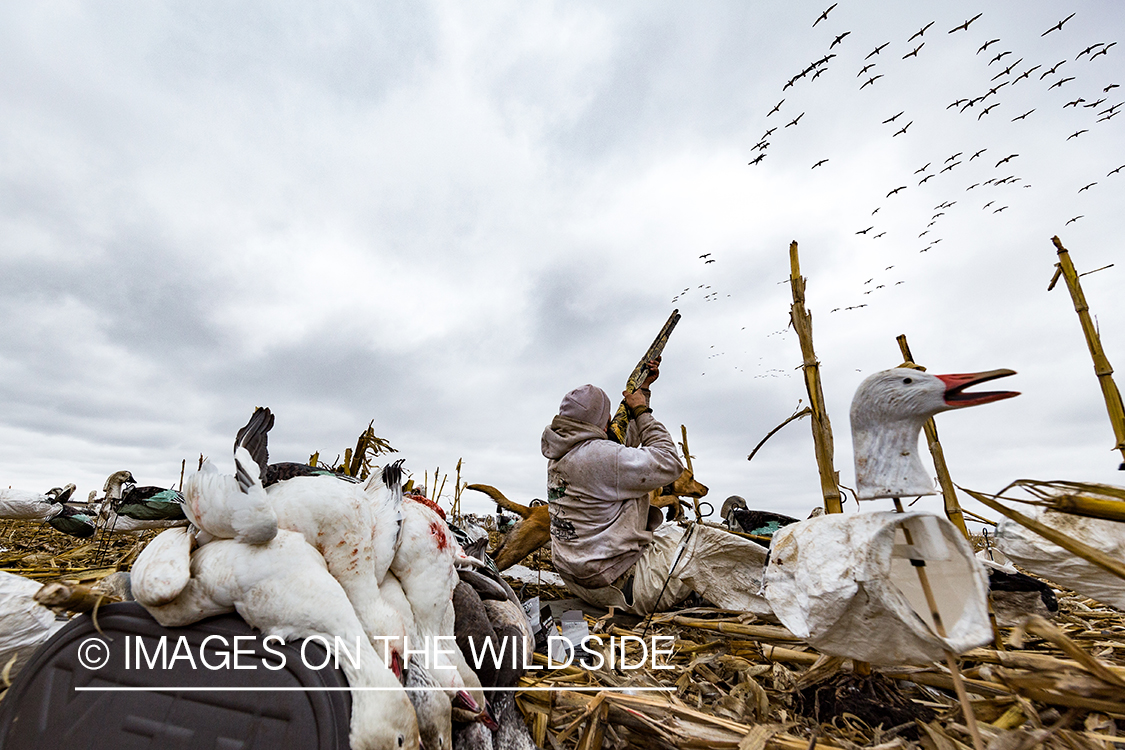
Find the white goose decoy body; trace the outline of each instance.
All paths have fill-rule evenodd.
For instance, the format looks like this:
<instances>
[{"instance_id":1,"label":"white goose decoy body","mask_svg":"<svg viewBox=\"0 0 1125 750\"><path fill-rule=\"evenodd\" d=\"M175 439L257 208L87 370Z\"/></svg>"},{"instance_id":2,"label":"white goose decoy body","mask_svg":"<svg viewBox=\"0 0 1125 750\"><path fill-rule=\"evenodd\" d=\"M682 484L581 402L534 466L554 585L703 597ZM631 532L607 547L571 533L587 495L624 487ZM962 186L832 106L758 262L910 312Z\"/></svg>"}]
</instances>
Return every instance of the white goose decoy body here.
<instances>
[{"instance_id":1,"label":"white goose decoy body","mask_svg":"<svg viewBox=\"0 0 1125 750\"><path fill-rule=\"evenodd\" d=\"M47 520L59 514L62 510L61 504L56 502L47 494L31 491L12 489L0 489L0 519L23 520Z\"/></svg>"}]
</instances>

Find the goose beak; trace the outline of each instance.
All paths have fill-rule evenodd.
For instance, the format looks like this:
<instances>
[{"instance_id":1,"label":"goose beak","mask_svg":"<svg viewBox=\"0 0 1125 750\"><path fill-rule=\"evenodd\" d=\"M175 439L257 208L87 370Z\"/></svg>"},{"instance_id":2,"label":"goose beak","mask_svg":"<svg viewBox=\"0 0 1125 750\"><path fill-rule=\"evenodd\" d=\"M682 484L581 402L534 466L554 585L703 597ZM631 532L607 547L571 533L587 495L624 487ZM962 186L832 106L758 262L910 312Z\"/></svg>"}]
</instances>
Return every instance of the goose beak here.
<instances>
[{"instance_id":1,"label":"goose beak","mask_svg":"<svg viewBox=\"0 0 1125 750\"><path fill-rule=\"evenodd\" d=\"M390 665L392 672L397 679L402 682L404 678L404 665L402 657L397 651L392 649L391 654L391 665Z\"/></svg>"},{"instance_id":2,"label":"goose beak","mask_svg":"<svg viewBox=\"0 0 1125 750\"><path fill-rule=\"evenodd\" d=\"M495 731L499 729L499 725L494 716L490 707L486 704L479 714L479 720L485 727L491 731Z\"/></svg>"},{"instance_id":3,"label":"goose beak","mask_svg":"<svg viewBox=\"0 0 1125 750\"><path fill-rule=\"evenodd\" d=\"M482 709L467 691L460 690L456 692L453 702L454 707L462 708L472 713L479 713Z\"/></svg>"},{"instance_id":4,"label":"goose beak","mask_svg":"<svg viewBox=\"0 0 1125 750\"><path fill-rule=\"evenodd\" d=\"M1017 396L1019 392L1009 391L986 391L966 393L965 389L984 382L1017 374L1011 369L997 369L989 371L975 373L940 375L936 376L947 386L944 396L944 401L949 408L960 408L993 402Z\"/></svg>"}]
</instances>

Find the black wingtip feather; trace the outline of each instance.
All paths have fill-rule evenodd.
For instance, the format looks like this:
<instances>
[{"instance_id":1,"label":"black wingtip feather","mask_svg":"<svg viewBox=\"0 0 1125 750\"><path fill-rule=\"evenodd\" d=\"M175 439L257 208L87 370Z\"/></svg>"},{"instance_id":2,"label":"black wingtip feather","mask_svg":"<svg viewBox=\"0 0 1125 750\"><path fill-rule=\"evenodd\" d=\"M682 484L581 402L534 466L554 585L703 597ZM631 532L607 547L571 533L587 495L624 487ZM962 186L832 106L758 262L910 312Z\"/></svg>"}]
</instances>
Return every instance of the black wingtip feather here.
<instances>
[{"instance_id":1,"label":"black wingtip feather","mask_svg":"<svg viewBox=\"0 0 1125 750\"><path fill-rule=\"evenodd\" d=\"M268 462L268 431L274 426L274 416L268 407L256 407L254 412L247 424L238 431L234 444L235 451L240 445L250 453L259 470L259 478L264 484L264 476Z\"/></svg>"},{"instance_id":2,"label":"black wingtip feather","mask_svg":"<svg viewBox=\"0 0 1125 750\"><path fill-rule=\"evenodd\" d=\"M394 490L400 488L402 485L403 472L401 467L406 459L400 459L385 466L382 471L381 478L386 488Z\"/></svg>"}]
</instances>

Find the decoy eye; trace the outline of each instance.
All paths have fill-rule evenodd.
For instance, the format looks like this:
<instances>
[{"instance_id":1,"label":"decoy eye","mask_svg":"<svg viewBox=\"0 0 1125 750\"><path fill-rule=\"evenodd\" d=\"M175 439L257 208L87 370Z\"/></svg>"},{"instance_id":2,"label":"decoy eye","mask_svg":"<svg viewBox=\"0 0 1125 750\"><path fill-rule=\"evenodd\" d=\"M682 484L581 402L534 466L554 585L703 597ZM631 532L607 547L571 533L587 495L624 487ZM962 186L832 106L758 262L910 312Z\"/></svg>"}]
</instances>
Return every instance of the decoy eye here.
<instances>
[{"instance_id":1,"label":"decoy eye","mask_svg":"<svg viewBox=\"0 0 1125 750\"><path fill-rule=\"evenodd\" d=\"M912 379L910 378L904 378L903 381L904 384L910 384L912 383Z\"/></svg>"}]
</instances>

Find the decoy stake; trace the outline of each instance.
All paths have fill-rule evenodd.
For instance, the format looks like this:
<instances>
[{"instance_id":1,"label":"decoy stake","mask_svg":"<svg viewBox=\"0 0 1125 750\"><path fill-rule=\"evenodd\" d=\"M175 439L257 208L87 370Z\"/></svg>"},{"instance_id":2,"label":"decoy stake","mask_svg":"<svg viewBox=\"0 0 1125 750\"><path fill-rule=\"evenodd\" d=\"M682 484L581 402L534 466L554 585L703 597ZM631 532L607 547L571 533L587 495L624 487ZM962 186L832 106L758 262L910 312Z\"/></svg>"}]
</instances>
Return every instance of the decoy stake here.
<instances>
[{"instance_id":1,"label":"decoy stake","mask_svg":"<svg viewBox=\"0 0 1125 750\"><path fill-rule=\"evenodd\" d=\"M976 750L985 750L985 746L977 725L975 716L954 654L946 649L945 654L946 664L950 671L955 691L961 704L966 724ZM912 558L910 561L916 572L931 615L936 633L942 638L946 638L946 632L927 574L924 560ZM903 523L902 528L907 546L914 547L911 530ZM905 513L901 501L897 497L893 499L896 512Z\"/></svg>"}]
</instances>

